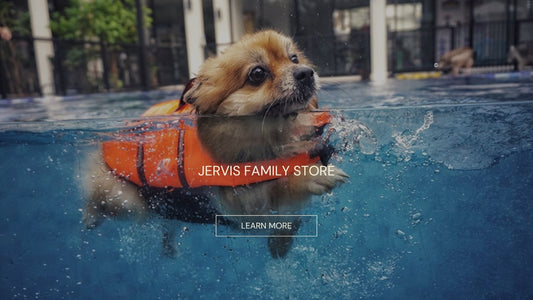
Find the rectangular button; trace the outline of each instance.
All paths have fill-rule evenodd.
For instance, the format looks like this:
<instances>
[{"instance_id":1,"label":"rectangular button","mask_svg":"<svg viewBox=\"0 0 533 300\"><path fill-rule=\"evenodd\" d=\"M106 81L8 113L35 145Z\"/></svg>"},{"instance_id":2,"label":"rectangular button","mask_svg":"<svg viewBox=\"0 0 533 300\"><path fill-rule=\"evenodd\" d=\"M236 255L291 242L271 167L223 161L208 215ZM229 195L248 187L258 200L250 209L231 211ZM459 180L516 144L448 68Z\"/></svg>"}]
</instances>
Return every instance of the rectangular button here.
<instances>
[{"instance_id":1,"label":"rectangular button","mask_svg":"<svg viewBox=\"0 0 533 300\"><path fill-rule=\"evenodd\" d=\"M218 237L318 237L318 215L216 215L215 220L215 236ZM227 221L231 221L231 225L227 225Z\"/></svg>"}]
</instances>

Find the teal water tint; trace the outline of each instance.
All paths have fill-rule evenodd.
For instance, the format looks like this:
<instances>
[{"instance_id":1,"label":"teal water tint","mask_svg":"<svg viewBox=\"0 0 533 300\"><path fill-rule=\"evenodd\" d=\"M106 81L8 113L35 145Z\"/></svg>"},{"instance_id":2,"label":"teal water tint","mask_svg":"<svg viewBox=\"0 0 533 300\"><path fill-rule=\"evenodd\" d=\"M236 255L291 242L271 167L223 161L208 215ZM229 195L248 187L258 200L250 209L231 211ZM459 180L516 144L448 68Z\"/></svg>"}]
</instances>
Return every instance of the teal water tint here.
<instances>
[{"instance_id":1,"label":"teal water tint","mask_svg":"<svg viewBox=\"0 0 533 300\"><path fill-rule=\"evenodd\" d=\"M84 171L83 156L97 148L97 143L118 127L131 112L124 108L116 118L103 114L102 118L84 117L82 111L71 110L79 119L51 122L50 117L31 123L0 123L0 197L3 208L0 212L0 295L4 298L33 298L56 299L68 298L189 299L215 298L308 299L340 298L353 299L524 299L533 297L533 289L529 283L533 277L533 205L533 93L529 84L522 82L468 82L452 80L404 83L396 81L382 89L363 84L325 86L320 94L328 107L334 107L333 94L344 109L335 110L331 141L338 150L331 162L351 175L349 182L328 195L315 198L301 213L318 215L319 233L317 238L297 238L286 259L271 259L263 238L216 238L212 224L171 223L178 228L176 239L178 254L174 260L164 256L161 250L161 218L145 222L107 221L93 231L86 231L80 222L83 203L80 179ZM348 98L371 97L347 109ZM516 97L511 99L498 90L510 88ZM32 114L18 108L18 115L25 118ZM428 102L416 101L426 93ZM102 107L115 105L103 100ZM138 104L147 107L152 99ZM458 104L449 104L456 97Z\"/></svg>"}]
</instances>

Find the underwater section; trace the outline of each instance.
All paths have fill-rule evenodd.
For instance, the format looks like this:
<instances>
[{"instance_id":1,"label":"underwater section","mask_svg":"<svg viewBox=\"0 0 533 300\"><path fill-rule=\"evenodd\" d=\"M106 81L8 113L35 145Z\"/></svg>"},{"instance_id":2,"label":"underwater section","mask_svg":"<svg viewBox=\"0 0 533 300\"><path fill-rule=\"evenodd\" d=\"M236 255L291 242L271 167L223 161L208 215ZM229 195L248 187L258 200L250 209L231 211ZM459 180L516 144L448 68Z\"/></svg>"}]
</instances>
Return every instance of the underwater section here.
<instances>
[{"instance_id":1,"label":"underwater section","mask_svg":"<svg viewBox=\"0 0 533 300\"><path fill-rule=\"evenodd\" d=\"M334 148L328 163L340 168L350 176L346 183L326 194L312 197L299 214L317 216L302 221L301 232L317 232L316 237L296 237L286 256L281 259L271 258L266 238L246 236L227 237L228 232L239 233L239 228L224 227L225 234L216 236L214 223L194 223L155 217L144 221L108 220L90 231L81 222L86 199L82 189L87 171L86 156L100 149L100 143L116 140L118 133L138 128L138 123L164 125L175 121L131 119L159 99L143 99L129 103L117 100L103 102L98 113L99 99L84 102L92 113L84 115L77 99L57 101L56 113L47 113L44 105L3 103L1 107L0 140L0 199L3 207L0 213L0 295L5 299L28 298L60 299L70 298L193 299L230 298L290 299L299 298L320 299L337 297L349 299L525 299L533 297L530 281L533 276L533 205L533 99L530 85L523 83L449 80L444 84L431 81L404 84L396 81L384 88L361 84L326 86L322 89L323 107L329 108L331 122L321 131L321 138ZM175 256L170 257L163 252L163 229L174 227ZM356 104L348 102L355 92L364 99ZM42 112L32 120L32 111L36 109Z\"/></svg>"}]
</instances>

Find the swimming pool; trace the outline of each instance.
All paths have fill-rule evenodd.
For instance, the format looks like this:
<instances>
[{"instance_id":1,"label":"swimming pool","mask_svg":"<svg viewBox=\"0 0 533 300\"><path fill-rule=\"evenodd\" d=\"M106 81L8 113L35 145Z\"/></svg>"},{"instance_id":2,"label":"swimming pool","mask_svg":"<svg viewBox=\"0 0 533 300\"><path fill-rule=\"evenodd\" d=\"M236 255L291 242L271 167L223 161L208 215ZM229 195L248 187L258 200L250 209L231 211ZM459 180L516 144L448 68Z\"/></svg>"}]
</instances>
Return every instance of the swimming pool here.
<instances>
[{"instance_id":1,"label":"swimming pool","mask_svg":"<svg viewBox=\"0 0 533 300\"><path fill-rule=\"evenodd\" d=\"M21 99L0 102L1 209L0 216L0 293L3 298L46 298L210 299L215 298L320 299L337 297L351 299L523 299L533 297L531 282L533 278L533 130L533 82L531 78L508 80L471 78L417 81L390 81L384 86L361 83L324 84L320 93L323 106L333 109L335 131L331 139L338 151L331 161L351 175L349 182L325 196L315 197L302 213L318 215L318 237L297 238L285 259L271 259L262 238L221 238L214 235L213 225L177 223L177 258L171 259L161 253L161 219L154 219L144 223L109 221L92 231L85 230L80 222L83 202L79 180L83 172L82 157L108 134L124 127L124 121L137 116L153 103L178 96L178 92L161 92L87 96L58 99ZM354 135L360 135L359 143L354 143Z\"/></svg>"}]
</instances>

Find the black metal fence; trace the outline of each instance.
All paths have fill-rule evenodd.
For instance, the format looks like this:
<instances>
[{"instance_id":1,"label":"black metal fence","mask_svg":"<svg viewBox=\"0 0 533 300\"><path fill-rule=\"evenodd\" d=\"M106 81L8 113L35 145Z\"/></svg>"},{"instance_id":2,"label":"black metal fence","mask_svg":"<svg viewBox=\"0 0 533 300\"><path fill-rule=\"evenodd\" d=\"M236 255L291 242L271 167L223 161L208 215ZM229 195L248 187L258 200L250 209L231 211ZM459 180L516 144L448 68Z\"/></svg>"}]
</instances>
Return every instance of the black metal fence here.
<instances>
[{"instance_id":1,"label":"black metal fence","mask_svg":"<svg viewBox=\"0 0 533 300\"><path fill-rule=\"evenodd\" d=\"M388 55L389 71L393 73L402 72L433 70L435 62L446 52L459 47L472 47L476 52L475 66L490 66L507 64L508 47L525 41L519 37L525 32L519 28L530 28L524 25L533 21L523 21L510 23L506 21L499 22L484 22L474 23L472 29L469 24L450 27L422 27L416 30L388 32L388 48L383 50L383 56ZM347 35L325 36L296 36L295 40L315 65L319 73L323 76L360 75L365 79L370 72L370 38L368 30L359 30Z\"/></svg>"},{"instance_id":2,"label":"black metal fence","mask_svg":"<svg viewBox=\"0 0 533 300\"><path fill-rule=\"evenodd\" d=\"M522 20L514 22L504 21L479 22L454 26L440 27L428 27L417 30L389 33L389 69L393 72L399 72L423 70L431 70L439 57L449 50L462 47L471 47L475 52L475 66L485 66L506 65L508 52L511 45L527 44L533 42L533 20Z\"/></svg>"},{"instance_id":3,"label":"black metal fence","mask_svg":"<svg viewBox=\"0 0 533 300\"><path fill-rule=\"evenodd\" d=\"M48 42L53 44L54 56L49 58L52 66L56 94L62 95L111 91L137 90L139 89L186 83L188 79L188 70L186 49L184 44L152 45L147 47L147 66L146 70L147 86L143 86L140 62L140 49L138 45L118 44L106 44L90 41L77 41L53 39L40 39L41 42ZM37 96L41 94L35 61L34 44L35 39L31 37L14 37L9 41L0 41L0 93L3 98Z\"/></svg>"},{"instance_id":4,"label":"black metal fence","mask_svg":"<svg viewBox=\"0 0 533 300\"><path fill-rule=\"evenodd\" d=\"M105 45L99 42L85 41L69 41L53 39L45 41L53 43L55 54L50 59L53 69L56 94L66 95L70 94L130 90L155 87L185 83L188 79L188 69L185 41L147 46L145 76L147 83L142 81L140 62L140 49L138 45ZM388 49L383 49L383 55L389 55L389 69L392 73L411 71L432 70L434 62L445 52L458 47L471 46L476 52L475 66L505 65L509 46L532 41L533 19L514 22L483 22L452 27L424 27L419 30L388 32ZM295 40L315 65L320 76L360 75L365 79L370 72L370 38L368 30L359 30L347 35L327 36L296 36ZM30 37L14 37L9 41L0 40L0 93L2 98L35 96L41 94L35 62L34 39Z\"/></svg>"},{"instance_id":5,"label":"black metal fence","mask_svg":"<svg viewBox=\"0 0 533 300\"><path fill-rule=\"evenodd\" d=\"M356 74L366 77L370 70L370 48L369 35L368 31L355 31L350 34L345 35L327 36L296 36L294 39L305 54L315 65L318 72L321 76L335 76L352 75Z\"/></svg>"},{"instance_id":6,"label":"black metal fence","mask_svg":"<svg viewBox=\"0 0 533 300\"><path fill-rule=\"evenodd\" d=\"M14 38L9 41L0 40L0 97L5 98L8 96L33 96L41 93L37 76L37 71L35 63L35 57L32 38Z\"/></svg>"}]
</instances>

